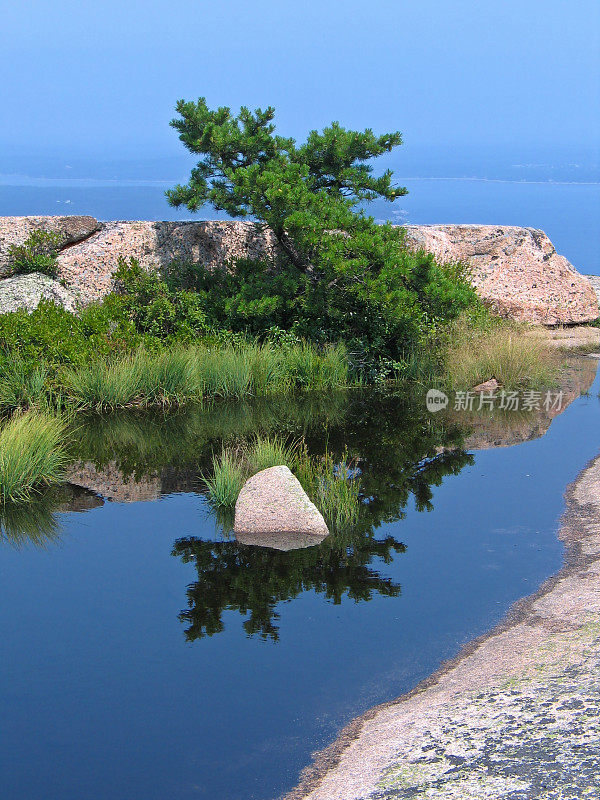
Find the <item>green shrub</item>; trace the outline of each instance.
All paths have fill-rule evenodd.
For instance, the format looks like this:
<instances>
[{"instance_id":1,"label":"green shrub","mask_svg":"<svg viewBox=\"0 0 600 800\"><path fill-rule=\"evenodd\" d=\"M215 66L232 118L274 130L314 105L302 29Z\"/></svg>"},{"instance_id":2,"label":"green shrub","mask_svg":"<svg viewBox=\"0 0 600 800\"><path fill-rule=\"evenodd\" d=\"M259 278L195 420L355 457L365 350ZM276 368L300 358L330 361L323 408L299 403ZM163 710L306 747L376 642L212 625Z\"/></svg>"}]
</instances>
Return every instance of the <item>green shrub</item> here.
<instances>
[{"instance_id":1,"label":"green shrub","mask_svg":"<svg viewBox=\"0 0 600 800\"><path fill-rule=\"evenodd\" d=\"M135 259L126 260L121 258L118 263L118 268L114 275L119 301L111 301L119 310L119 314L131 321L137 332L163 341L174 339L181 342L189 342L208 332L208 328L201 297L194 292L183 289L174 289L156 273L144 270Z\"/></svg>"},{"instance_id":2,"label":"green shrub","mask_svg":"<svg viewBox=\"0 0 600 800\"><path fill-rule=\"evenodd\" d=\"M142 345L160 347L160 341L150 341L138 333L119 305L119 299L111 295L103 303L89 306L76 315L47 300L42 300L36 309L30 313L23 309L0 315L0 363L14 360L15 356L32 367L42 362L46 363L49 373L53 373L61 365L73 366L87 363L102 356L117 355L137 349Z\"/></svg>"},{"instance_id":3,"label":"green shrub","mask_svg":"<svg viewBox=\"0 0 600 800\"><path fill-rule=\"evenodd\" d=\"M43 230L34 230L22 245L12 245L9 249L9 264L14 274L22 274L36 272L43 273L52 277L56 277L57 271L57 256L59 252L62 239L60 234Z\"/></svg>"},{"instance_id":4,"label":"green shrub","mask_svg":"<svg viewBox=\"0 0 600 800\"><path fill-rule=\"evenodd\" d=\"M50 365L82 363L90 349L90 344L86 340L80 322L76 316L48 301L43 300L35 310L29 315L25 309L20 309L14 312L0 315L0 346L5 353L10 353L9 360L13 358L13 354L17 352L22 361L34 364L44 360Z\"/></svg>"},{"instance_id":5,"label":"green shrub","mask_svg":"<svg viewBox=\"0 0 600 800\"><path fill-rule=\"evenodd\" d=\"M31 412L26 414L13 417L0 428L0 499L4 502L18 502L27 501L37 489L56 483L61 481L65 464L64 437L65 425L59 418L36 412Z\"/></svg>"}]
</instances>

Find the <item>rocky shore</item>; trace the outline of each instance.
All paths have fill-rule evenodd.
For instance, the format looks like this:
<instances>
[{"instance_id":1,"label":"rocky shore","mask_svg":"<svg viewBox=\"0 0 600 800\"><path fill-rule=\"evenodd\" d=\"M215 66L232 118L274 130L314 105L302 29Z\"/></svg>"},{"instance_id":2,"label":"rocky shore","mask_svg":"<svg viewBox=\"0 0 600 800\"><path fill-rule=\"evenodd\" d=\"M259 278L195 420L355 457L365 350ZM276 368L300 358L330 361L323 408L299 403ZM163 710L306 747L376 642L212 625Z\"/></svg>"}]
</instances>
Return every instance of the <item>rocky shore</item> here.
<instances>
[{"instance_id":1,"label":"rocky shore","mask_svg":"<svg viewBox=\"0 0 600 800\"><path fill-rule=\"evenodd\" d=\"M472 644L454 660L406 696L376 708L350 724L331 747L319 754L313 766L305 771L302 782L285 800L387 800L403 798L437 800L559 800L600 797L600 549L600 456L588 466L566 492L566 508L559 535L566 545L565 565L559 574L545 583L536 594L516 604L503 624Z\"/></svg>"},{"instance_id":2,"label":"rocky shore","mask_svg":"<svg viewBox=\"0 0 600 800\"><path fill-rule=\"evenodd\" d=\"M45 296L67 305L98 301L113 289L112 276L119 258L136 258L146 269L162 269L175 259L199 261L210 270L227 267L237 258L272 258L276 253L276 244L272 236L253 223L233 221L169 222L101 222L91 217L2 217L0 221L0 279L0 313L22 305L31 310ZM499 315L522 321L550 326L579 324L595 320L599 315L598 299L588 279L580 274L563 256L559 255L544 232L528 228L486 225L410 225L405 228L409 246L433 252L440 260L459 260L469 264L472 282L482 299ZM57 232L61 239L56 286L21 276L11 278L9 252L11 245L22 244L32 231L40 229Z\"/></svg>"}]
</instances>

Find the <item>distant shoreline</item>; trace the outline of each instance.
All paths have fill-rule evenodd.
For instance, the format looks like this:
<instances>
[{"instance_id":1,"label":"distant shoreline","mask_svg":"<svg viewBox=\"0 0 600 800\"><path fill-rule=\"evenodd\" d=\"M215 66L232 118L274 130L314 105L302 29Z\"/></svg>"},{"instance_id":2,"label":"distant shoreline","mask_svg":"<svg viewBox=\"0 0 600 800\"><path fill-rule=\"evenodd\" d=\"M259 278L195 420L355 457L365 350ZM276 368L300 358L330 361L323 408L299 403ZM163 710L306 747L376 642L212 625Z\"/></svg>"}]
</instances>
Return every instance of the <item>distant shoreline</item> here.
<instances>
[{"instance_id":1,"label":"distant shoreline","mask_svg":"<svg viewBox=\"0 0 600 800\"><path fill-rule=\"evenodd\" d=\"M141 187L171 188L178 181L182 180L182 176L169 179L116 179L78 178L51 178L35 177L17 174L0 174L0 186L15 187L51 187L78 188ZM542 180L510 179L479 177L410 177L402 177L403 182L472 182L535 185L580 186L600 186L600 181L586 181Z\"/></svg>"}]
</instances>

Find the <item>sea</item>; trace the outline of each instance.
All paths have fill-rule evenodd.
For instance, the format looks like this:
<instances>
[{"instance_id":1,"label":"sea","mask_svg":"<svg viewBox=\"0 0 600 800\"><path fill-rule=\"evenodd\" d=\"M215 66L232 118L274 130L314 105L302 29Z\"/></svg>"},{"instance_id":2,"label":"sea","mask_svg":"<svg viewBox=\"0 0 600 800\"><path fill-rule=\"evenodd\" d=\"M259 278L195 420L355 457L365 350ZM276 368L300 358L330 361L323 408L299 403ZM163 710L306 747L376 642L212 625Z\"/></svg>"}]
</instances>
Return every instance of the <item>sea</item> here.
<instances>
[{"instance_id":1,"label":"sea","mask_svg":"<svg viewBox=\"0 0 600 800\"><path fill-rule=\"evenodd\" d=\"M397 224L430 224L453 223L514 225L544 230L558 250L582 273L600 275L600 148L532 145L406 146L378 161L373 170L392 169L397 182L408 189L408 194L391 203L376 201L370 204L367 211L378 220L390 220ZM102 220L175 220L228 218L207 206L195 214L168 206L164 190L184 181L195 161L183 152L101 156L67 152L37 154L21 152L17 149L0 155L0 212L1 216L87 214Z\"/></svg>"}]
</instances>

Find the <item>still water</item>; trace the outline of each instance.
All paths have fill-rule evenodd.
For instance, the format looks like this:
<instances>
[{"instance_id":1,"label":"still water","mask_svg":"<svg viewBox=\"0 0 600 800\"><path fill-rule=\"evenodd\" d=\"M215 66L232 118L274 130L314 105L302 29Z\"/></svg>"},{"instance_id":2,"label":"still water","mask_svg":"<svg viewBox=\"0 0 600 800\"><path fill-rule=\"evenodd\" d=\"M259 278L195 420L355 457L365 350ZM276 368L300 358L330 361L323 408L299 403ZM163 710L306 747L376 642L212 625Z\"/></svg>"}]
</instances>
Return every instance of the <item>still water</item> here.
<instances>
[{"instance_id":1,"label":"still water","mask_svg":"<svg viewBox=\"0 0 600 800\"><path fill-rule=\"evenodd\" d=\"M578 398L555 420L538 411L507 418L427 414L421 394L346 393L329 397L185 409L179 413L114 415L79 421L73 443L72 485L44 498L26 514L6 509L0 546L0 710L3 742L0 755L3 800L192 800L268 800L293 787L313 751L331 742L342 725L371 706L406 692L469 641L497 623L515 600L530 593L561 567L562 547L556 536L565 487L600 449L600 411L597 380L587 395ZM285 552L240 544L219 525L203 494L202 476L209 468L213 450L258 431L305 438L311 454L348 452L362 471L363 501L359 523L351 534L329 536L320 546ZM584 359L580 382L585 390L595 377L596 361Z\"/></svg>"}]
</instances>

